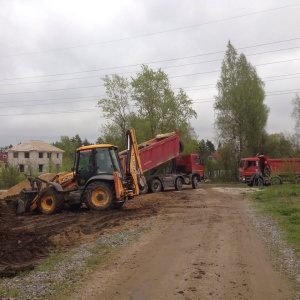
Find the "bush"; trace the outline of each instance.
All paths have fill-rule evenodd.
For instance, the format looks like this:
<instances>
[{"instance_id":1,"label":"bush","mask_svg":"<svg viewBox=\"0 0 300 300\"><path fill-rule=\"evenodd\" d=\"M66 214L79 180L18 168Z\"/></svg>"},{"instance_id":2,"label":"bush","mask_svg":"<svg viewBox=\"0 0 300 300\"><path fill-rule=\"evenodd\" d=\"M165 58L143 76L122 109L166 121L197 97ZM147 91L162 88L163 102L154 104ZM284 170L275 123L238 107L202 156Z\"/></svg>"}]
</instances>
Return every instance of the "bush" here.
<instances>
[{"instance_id":1,"label":"bush","mask_svg":"<svg viewBox=\"0 0 300 300\"><path fill-rule=\"evenodd\" d=\"M15 185L19 182L27 178L26 177L26 176L20 172L18 167L14 166L8 166L7 168L3 169L0 170L0 187L3 188L7 188L7 189Z\"/></svg>"}]
</instances>

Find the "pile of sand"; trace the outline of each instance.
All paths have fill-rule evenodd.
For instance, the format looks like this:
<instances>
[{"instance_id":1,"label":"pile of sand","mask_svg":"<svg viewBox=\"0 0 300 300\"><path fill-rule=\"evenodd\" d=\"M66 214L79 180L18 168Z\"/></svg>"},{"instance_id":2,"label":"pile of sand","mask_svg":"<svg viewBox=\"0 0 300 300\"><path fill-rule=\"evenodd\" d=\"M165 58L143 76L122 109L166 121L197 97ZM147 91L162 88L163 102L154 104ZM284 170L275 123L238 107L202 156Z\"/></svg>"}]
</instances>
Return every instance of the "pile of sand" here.
<instances>
[{"instance_id":1,"label":"pile of sand","mask_svg":"<svg viewBox=\"0 0 300 300\"><path fill-rule=\"evenodd\" d=\"M9 189L5 192L0 195L0 200L4 199L7 197L15 195L18 195L21 190L25 188L28 189L30 188L30 184L28 180L29 179L27 179L20 182L14 186ZM39 178L43 179L48 181L53 179L56 174L57 173L47 173L40 175Z\"/></svg>"}]
</instances>

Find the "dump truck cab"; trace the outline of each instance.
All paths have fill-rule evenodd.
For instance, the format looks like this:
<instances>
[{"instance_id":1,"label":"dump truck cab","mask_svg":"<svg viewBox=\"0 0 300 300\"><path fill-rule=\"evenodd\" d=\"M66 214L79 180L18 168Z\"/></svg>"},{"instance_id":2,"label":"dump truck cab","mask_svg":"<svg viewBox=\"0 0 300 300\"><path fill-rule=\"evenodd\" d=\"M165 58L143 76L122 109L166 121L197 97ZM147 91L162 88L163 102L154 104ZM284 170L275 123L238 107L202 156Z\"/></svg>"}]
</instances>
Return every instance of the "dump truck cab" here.
<instances>
[{"instance_id":1,"label":"dump truck cab","mask_svg":"<svg viewBox=\"0 0 300 300\"><path fill-rule=\"evenodd\" d=\"M243 158L240 160L239 171L239 180L244 183L247 183L248 186L259 185L268 185L282 183L280 178L275 177L271 178L270 176L271 172L271 168L269 162L269 157L263 155L259 155L254 157Z\"/></svg>"},{"instance_id":2,"label":"dump truck cab","mask_svg":"<svg viewBox=\"0 0 300 300\"><path fill-rule=\"evenodd\" d=\"M184 155L180 155L175 158L176 170L175 170L178 174L179 172L183 173L190 174L197 176L198 180L199 181L204 180L204 171L203 160L199 154L182 154Z\"/></svg>"}]
</instances>

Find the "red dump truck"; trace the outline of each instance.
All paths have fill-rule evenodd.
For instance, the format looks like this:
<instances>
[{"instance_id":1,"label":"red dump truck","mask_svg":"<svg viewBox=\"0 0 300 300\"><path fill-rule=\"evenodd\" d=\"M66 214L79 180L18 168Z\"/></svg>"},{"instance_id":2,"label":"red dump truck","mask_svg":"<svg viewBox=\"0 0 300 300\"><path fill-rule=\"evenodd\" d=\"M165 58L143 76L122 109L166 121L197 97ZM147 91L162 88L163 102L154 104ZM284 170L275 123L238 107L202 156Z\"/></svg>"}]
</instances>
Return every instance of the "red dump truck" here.
<instances>
[{"instance_id":1,"label":"red dump truck","mask_svg":"<svg viewBox=\"0 0 300 300\"><path fill-rule=\"evenodd\" d=\"M281 184L284 179L287 178L291 179L297 183L300 183L300 158L270 158L264 155L259 155L254 157L242 158L240 162L239 169L239 177L240 181L246 183L250 186L257 185L266 185Z\"/></svg>"},{"instance_id":2,"label":"red dump truck","mask_svg":"<svg viewBox=\"0 0 300 300\"><path fill-rule=\"evenodd\" d=\"M180 155L180 153L183 149L183 146L180 140L180 131L176 131L176 132L158 135L154 138L150 140L138 145L138 149L142 168L147 181L147 185L144 190L141 190L142 193L153 192L158 192L167 187L175 187L176 190L181 190L183 185L192 185L193 189L197 187L197 183L204 179L204 168L200 156L197 154L190 154ZM119 153L124 169L126 169L126 150ZM167 169L163 172L158 167L167 162L169 162Z\"/></svg>"}]
</instances>

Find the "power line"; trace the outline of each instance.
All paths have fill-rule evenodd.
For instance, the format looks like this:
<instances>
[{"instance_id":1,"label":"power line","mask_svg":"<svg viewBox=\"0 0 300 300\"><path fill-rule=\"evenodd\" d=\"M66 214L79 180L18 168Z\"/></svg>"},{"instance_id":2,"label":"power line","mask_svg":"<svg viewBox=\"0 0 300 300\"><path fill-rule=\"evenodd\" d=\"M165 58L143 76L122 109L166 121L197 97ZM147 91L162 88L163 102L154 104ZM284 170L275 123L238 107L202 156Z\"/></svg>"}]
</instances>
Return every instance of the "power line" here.
<instances>
[{"instance_id":1,"label":"power line","mask_svg":"<svg viewBox=\"0 0 300 300\"><path fill-rule=\"evenodd\" d=\"M20 113L4 114L0 114L0 116L13 116L32 115L49 114L68 113L75 112L73 113L82 112L87 112L91 111L98 110L98 106L94 106L96 107L92 109L76 110L56 111L37 113ZM300 91L300 89L288 89L290 90L286 90L274 91L266 92L266 97L281 95L290 94L294 94ZM203 98L205 99L192 100L192 104L196 104L208 102L212 102L215 100L212 98ZM48 103L42 103L40 104L30 104L19 106L10 106L19 108L21 107L36 106L51 105ZM81 101L71 101L67 102L60 102L56 104L63 103L70 103L83 102ZM95 101L95 99L91 99L89 100L85 100L88 101ZM55 104L57 103L53 103L51 104ZM10 107L6 107L4 108L8 108Z\"/></svg>"},{"instance_id":2,"label":"power line","mask_svg":"<svg viewBox=\"0 0 300 300\"><path fill-rule=\"evenodd\" d=\"M5 93L1 93L0 95L7 95L24 94L32 93L47 92L53 92L67 90L79 89L86 88L90 88L99 87L99 85L94 85L96 86L89 86L79 87L65 88L50 90L31 91L21 92Z\"/></svg>"},{"instance_id":3,"label":"power line","mask_svg":"<svg viewBox=\"0 0 300 300\"><path fill-rule=\"evenodd\" d=\"M151 36L158 35L166 33L178 31L196 27L217 23L232 20L245 17L263 13L279 10L292 7L299 6L300 2L295 4L287 5L270 9L248 13L237 16L230 17L212 21L205 22L197 24L181 27L165 30L157 32L144 34L135 36L122 38L111 40L94 43L65 47L47 50L37 51L24 53L7 55L5 56L1 56L0 58L4 58L20 56L51 52L58 51L73 49L98 45L123 41L127 40L134 39Z\"/></svg>"},{"instance_id":4,"label":"power line","mask_svg":"<svg viewBox=\"0 0 300 300\"><path fill-rule=\"evenodd\" d=\"M141 63L137 64L134 64L122 66L117 66L113 67L103 68L89 70L72 72L44 75L24 77L8 78L4 79L0 79L0 81L16 80L20 80L38 78L50 77L59 76L71 75L78 74L94 72L124 68L140 66L143 64ZM216 51L218 52L214 52L196 55L176 58L174 58L163 60L155 61L144 63L146 65L165 62L170 62L170 61L186 59L217 54L223 53L226 51ZM280 41L272 42L261 44L251 46L247 46L239 48L237 48L237 50L242 49L247 49L274 44L286 42L291 41L299 40L300 38L294 38L292 39L282 40ZM271 52L288 50L298 48L300 47L290 47L292 48L288 48L276 50L272 50L264 52L258 53L260 54L271 53ZM131 72L126 72L122 74L130 73L134 73L135 71ZM246 56L256 55L258 54L249 54ZM83 77L86 78L91 78L96 76L92 76L90 77ZM68 79L59 79L62 80L70 80ZM200 62L203 63L205 62Z\"/></svg>"},{"instance_id":5,"label":"power line","mask_svg":"<svg viewBox=\"0 0 300 300\"><path fill-rule=\"evenodd\" d=\"M0 84L0 86L11 86L15 85L34 84L45 83L66 81L86 79L94 78L98 78L102 75L99 75L95 76L91 76L79 77L63 79L48 80L44 81L30 82L16 83L12 83ZM179 67L192 65L208 63L221 61L224 59L214 59L216 60L211 60L199 62L190 63L172 66L168 66L162 67L160 68L165 69ZM279 49L249 54L246 56L252 56L277 52L282 51L294 49L298 49L300 47L293 47L289 48ZM132 71L130 72L125 72L122 74L134 73L138 71ZM154 63L158 63L157 62L154 62L150 63L146 63L146 65ZM176 60L185 59L183 58L179 58L177 59L173 59ZM171 61L169 60L165 60L163 61L159 61L162 62ZM99 85L103 87L103 84ZM133 65L136 66L138 65Z\"/></svg>"},{"instance_id":6,"label":"power line","mask_svg":"<svg viewBox=\"0 0 300 300\"><path fill-rule=\"evenodd\" d=\"M32 100L25 100L28 102L40 101L44 101L61 100L71 99L88 98L95 97L99 98L101 97L105 97L105 95L96 96L92 95L94 96L89 96L71 97L55 98L42 99ZM13 102L15 103L24 102L23 100L14 100ZM9 101L0 101L0 103L6 103ZM11 102L10 100L9 103Z\"/></svg>"},{"instance_id":7,"label":"power line","mask_svg":"<svg viewBox=\"0 0 300 300\"><path fill-rule=\"evenodd\" d=\"M96 109L95 108L91 109L84 109L76 110L58 111L48 111L36 113L30 112L24 113L20 113L4 114L0 114L0 117L4 117L21 116L31 116L52 114L71 113L79 113L92 112L96 110L96 111L100 111L100 109Z\"/></svg>"}]
</instances>

